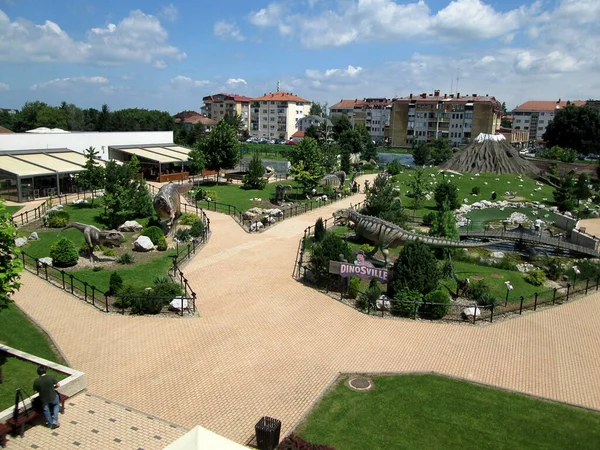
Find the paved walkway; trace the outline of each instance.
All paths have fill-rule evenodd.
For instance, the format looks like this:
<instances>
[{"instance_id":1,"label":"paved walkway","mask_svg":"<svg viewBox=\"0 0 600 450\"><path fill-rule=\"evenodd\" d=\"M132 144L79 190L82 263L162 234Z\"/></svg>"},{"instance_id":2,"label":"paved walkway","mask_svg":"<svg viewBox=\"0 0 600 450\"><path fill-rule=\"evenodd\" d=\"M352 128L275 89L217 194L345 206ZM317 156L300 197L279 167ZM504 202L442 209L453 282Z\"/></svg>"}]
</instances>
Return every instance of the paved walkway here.
<instances>
[{"instance_id":1,"label":"paved walkway","mask_svg":"<svg viewBox=\"0 0 600 450\"><path fill-rule=\"evenodd\" d=\"M23 274L23 286L14 300L51 334L74 367L85 372L91 392L189 428L198 424L243 444L252 434L254 425L263 414L283 420L282 433L289 431L338 372L435 371L590 407L600 408L600 352L596 351L600 336L600 293L554 308L484 327L370 318L294 280L291 276L299 239L305 226L312 225L319 216L329 217L334 209L363 200L360 194L337 203L281 223L261 234L246 234L230 217L210 212L212 235L208 244L184 269L198 296L199 319L186 320L104 315L29 274Z\"/></svg>"}]
</instances>

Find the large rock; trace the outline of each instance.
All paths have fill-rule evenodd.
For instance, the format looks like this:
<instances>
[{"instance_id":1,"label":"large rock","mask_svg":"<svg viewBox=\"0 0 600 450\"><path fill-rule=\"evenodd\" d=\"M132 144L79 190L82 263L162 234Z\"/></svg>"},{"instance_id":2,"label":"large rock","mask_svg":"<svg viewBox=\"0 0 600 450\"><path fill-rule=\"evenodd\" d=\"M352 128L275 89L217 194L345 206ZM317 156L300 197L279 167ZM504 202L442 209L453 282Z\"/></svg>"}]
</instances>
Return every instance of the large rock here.
<instances>
[{"instance_id":1,"label":"large rock","mask_svg":"<svg viewBox=\"0 0 600 450\"><path fill-rule=\"evenodd\" d=\"M258 231L264 228L264 224L261 222L253 222L250 227L250 231Z\"/></svg>"},{"instance_id":2,"label":"large rock","mask_svg":"<svg viewBox=\"0 0 600 450\"><path fill-rule=\"evenodd\" d=\"M28 242L28 239L23 237L19 237L14 240L16 247L21 247L25 246Z\"/></svg>"},{"instance_id":3,"label":"large rock","mask_svg":"<svg viewBox=\"0 0 600 450\"><path fill-rule=\"evenodd\" d=\"M477 307L468 307L470 308L466 308L462 311L462 315L467 318L478 317L482 316L481 315L481 308Z\"/></svg>"},{"instance_id":4,"label":"large rock","mask_svg":"<svg viewBox=\"0 0 600 450\"><path fill-rule=\"evenodd\" d=\"M245 220L255 221L259 219L261 215L259 214L248 211L247 211L245 212L244 212L242 217L244 221Z\"/></svg>"},{"instance_id":5,"label":"large rock","mask_svg":"<svg viewBox=\"0 0 600 450\"><path fill-rule=\"evenodd\" d=\"M146 252L150 251L154 249L154 245L148 236L139 236L132 246L135 251Z\"/></svg>"},{"instance_id":6,"label":"large rock","mask_svg":"<svg viewBox=\"0 0 600 450\"><path fill-rule=\"evenodd\" d=\"M38 236L37 232L32 232L28 238L28 240L39 240L39 236Z\"/></svg>"},{"instance_id":7,"label":"large rock","mask_svg":"<svg viewBox=\"0 0 600 450\"><path fill-rule=\"evenodd\" d=\"M44 265L51 266L52 266L53 262L53 259L50 257L44 257L39 259L38 260L38 265L39 267L43 267Z\"/></svg>"},{"instance_id":8,"label":"large rock","mask_svg":"<svg viewBox=\"0 0 600 450\"><path fill-rule=\"evenodd\" d=\"M87 200L83 199L77 199L72 202L73 205L83 204L87 204L88 203Z\"/></svg>"},{"instance_id":9,"label":"large rock","mask_svg":"<svg viewBox=\"0 0 600 450\"><path fill-rule=\"evenodd\" d=\"M381 295L376 301L376 306L377 310L391 310L392 306L392 304L388 296L384 295Z\"/></svg>"},{"instance_id":10,"label":"large rock","mask_svg":"<svg viewBox=\"0 0 600 450\"><path fill-rule=\"evenodd\" d=\"M534 268L535 267L531 264L527 263L522 263L524 264L517 264L516 266L518 271L523 273L527 273L531 272Z\"/></svg>"},{"instance_id":11,"label":"large rock","mask_svg":"<svg viewBox=\"0 0 600 450\"><path fill-rule=\"evenodd\" d=\"M125 232L135 232L143 230L143 226L136 221L131 220L133 221L127 221L118 227L118 231Z\"/></svg>"},{"instance_id":12,"label":"large rock","mask_svg":"<svg viewBox=\"0 0 600 450\"><path fill-rule=\"evenodd\" d=\"M504 258L505 256L504 252L499 251L495 251L490 254L491 259L492 258Z\"/></svg>"}]
</instances>

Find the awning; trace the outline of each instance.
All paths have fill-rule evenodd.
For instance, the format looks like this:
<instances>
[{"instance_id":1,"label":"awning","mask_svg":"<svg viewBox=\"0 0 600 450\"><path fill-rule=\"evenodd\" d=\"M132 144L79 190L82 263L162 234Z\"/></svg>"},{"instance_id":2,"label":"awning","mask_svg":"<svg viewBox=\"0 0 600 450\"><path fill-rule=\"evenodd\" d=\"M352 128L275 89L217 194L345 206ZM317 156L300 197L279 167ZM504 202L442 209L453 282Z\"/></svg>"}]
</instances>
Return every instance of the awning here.
<instances>
[{"instance_id":1,"label":"awning","mask_svg":"<svg viewBox=\"0 0 600 450\"><path fill-rule=\"evenodd\" d=\"M79 165L84 166L88 159L82 154L74 151L69 152L58 152L48 153L48 155L53 157L62 159L73 163ZM95 162L102 166L106 166L106 161L97 159L94 159Z\"/></svg>"},{"instance_id":2,"label":"awning","mask_svg":"<svg viewBox=\"0 0 600 450\"><path fill-rule=\"evenodd\" d=\"M15 158L8 155L0 155L0 170L13 174L20 177L26 176L45 175L54 175L55 172Z\"/></svg>"},{"instance_id":3,"label":"awning","mask_svg":"<svg viewBox=\"0 0 600 450\"><path fill-rule=\"evenodd\" d=\"M182 153L183 153L186 155L188 155L191 150L187 148L179 146L169 146L164 148Z\"/></svg>"},{"instance_id":4,"label":"awning","mask_svg":"<svg viewBox=\"0 0 600 450\"><path fill-rule=\"evenodd\" d=\"M187 161L187 155L165 148L161 147L154 147L152 148L143 148L143 150L149 151L155 153L159 153L165 156L168 156L180 161Z\"/></svg>"},{"instance_id":5,"label":"awning","mask_svg":"<svg viewBox=\"0 0 600 450\"><path fill-rule=\"evenodd\" d=\"M178 152L173 151L170 147L166 148L159 146L145 146L141 147L131 146L110 146L110 149L137 156L160 163L179 163L187 161L187 156Z\"/></svg>"},{"instance_id":6,"label":"awning","mask_svg":"<svg viewBox=\"0 0 600 450\"><path fill-rule=\"evenodd\" d=\"M29 176L38 176L74 173L83 171L86 158L77 152L66 149L57 149L58 151L47 150L15 151L10 151L0 154L0 170L20 177ZM102 164L106 164L103 160L98 162Z\"/></svg>"},{"instance_id":7,"label":"awning","mask_svg":"<svg viewBox=\"0 0 600 450\"><path fill-rule=\"evenodd\" d=\"M49 169L52 171L60 173L67 173L78 172L84 170L83 166L54 157L49 154L19 154L17 155L11 155L15 158L39 165Z\"/></svg>"}]
</instances>

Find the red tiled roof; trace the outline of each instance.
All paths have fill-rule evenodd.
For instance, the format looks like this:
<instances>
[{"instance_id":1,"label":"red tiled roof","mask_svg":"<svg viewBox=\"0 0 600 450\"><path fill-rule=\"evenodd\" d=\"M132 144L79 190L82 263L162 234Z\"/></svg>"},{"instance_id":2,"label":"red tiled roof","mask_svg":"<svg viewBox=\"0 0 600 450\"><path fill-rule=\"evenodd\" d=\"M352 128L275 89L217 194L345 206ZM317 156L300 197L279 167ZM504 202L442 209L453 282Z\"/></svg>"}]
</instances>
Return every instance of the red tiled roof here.
<instances>
[{"instance_id":1,"label":"red tiled roof","mask_svg":"<svg viewBox=\"0 0 600 450\"><path fill-rule=\"evenodd\" d=\"M195 117L187 119L184 120L185 123L196 124L196 123L200 123L206 126L213 126L219 123L215 120L205 116L198 116L200 117Z\"/></svg>"},{"instance_id":2,"label":"red tiled roof","mask_svg":"<svg viewBox=\"0 0 600 450\"><path fill-rule=\"evenodd\" d=\"M4 127L0 126L0 133L6 133L4 134L14 133L14 132Z\"/></svg>"},{"instance_id":3,"label":"red tiled roof","mask_svg":"<svg viewBox=\"0 0 600 450\"><path fill-rule=\"evenodd\" d=\"M341 101L331 106L330 105L330 109L353 109L356 107L361 107L364 102L365 101L356 99L352 100L346 100L342 99Z\"/></svg>"},{"instance_id":4,"label":"red tiled roof","mask_svg":"<svg viewBox=\"0 0 600 450\"><path fill-rule=\"evenodd\" d=\"M559 101L528 101L514 109L517 111L552 111L556 109L561 109L567 106L567 101L561 101L559 98ZM578 106L584 106L586 102L584 101L572 101L569 103Z\"/></svg>"},{"instance_id":5,"label":"red tiled roof","mask_svg":"<svg viewBox=\"0 0 600 450\"><path fill-rule=\"evenodd\" d=\"M174 116L176 122L181 120L182 119L186 119L201 116L203 115L199 113L194 111L184 111L180 113L179 113Z\"/></svg>"},{"instance_id":6,"label":"red tiled roof","mask_svg":"<svg viewBox=\"0 0 600 450\"><path fill-rule=\"evenodd\" d=\"M218 93L220 94L215 94L203 97L203 102L209 101L214 102L215 97L220 96L224 96L225 100L239 102L250 102L252 99L249 97L237 94Z\"/></svg>"},{"instance_id":7,"label":"red tiled roof","mask_svg":"<svg viewBox=\"0 0 600 450\"><path fill-rule=\"evenodd\" d=\"M298 130L290 137L295 138L303 138L305 135L305 131Z\"/></svg>"},{"instance_id":8,"label":"red tiled roof","mask_svg":"<svg viewBox=\"0 0 600 450\"><path fill-rule=\"evenodd\" d=\"M276 92L274 93L269 93L257 98L253 98L252 101L266 101L270 100L277 101L288 101L306 103L310 103L310 101L297 96L291 93L283 92Z\"/></svg>"}]
</instances>

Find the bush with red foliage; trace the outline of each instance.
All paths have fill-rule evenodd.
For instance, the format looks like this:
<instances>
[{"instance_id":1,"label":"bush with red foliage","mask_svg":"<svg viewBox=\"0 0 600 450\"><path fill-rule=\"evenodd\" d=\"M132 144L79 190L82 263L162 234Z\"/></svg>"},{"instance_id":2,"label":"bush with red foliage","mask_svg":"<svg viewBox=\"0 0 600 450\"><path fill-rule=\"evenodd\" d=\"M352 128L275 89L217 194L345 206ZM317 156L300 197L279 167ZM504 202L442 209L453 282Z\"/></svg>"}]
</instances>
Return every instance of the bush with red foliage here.
<instances>
[{"instance_id":1,"label":"bush with red foliage","mask_svg":"<svg viewBox=\"0 0 600 450\"><path fill-rule=\"evenodd\" d=\"M276 450L335 450L334 448L323 444L313 444L304 440L298 436L297 436L292 433L280 442Z\"/></svg>"}]
</instances>

